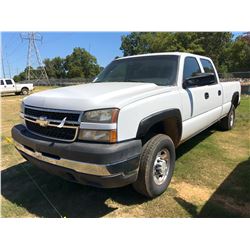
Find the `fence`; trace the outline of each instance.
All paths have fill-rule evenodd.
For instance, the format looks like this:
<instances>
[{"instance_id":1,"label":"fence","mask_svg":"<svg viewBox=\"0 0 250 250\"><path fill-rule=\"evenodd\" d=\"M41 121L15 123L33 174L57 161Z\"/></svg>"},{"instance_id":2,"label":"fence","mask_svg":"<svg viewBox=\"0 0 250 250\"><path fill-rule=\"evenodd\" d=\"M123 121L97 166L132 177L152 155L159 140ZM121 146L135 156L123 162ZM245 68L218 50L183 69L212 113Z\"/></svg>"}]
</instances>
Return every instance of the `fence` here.
<instances>
[{"instance_id":1,"label":"fence","mask_svg":"<svg viewBox=\"0 0 250 250\"><path fill-rule=\"evenodd\" d=\"M49 79L49 82L45 80L26 80L19 83L32 83L36 86L49 86L47 85L56 86L66 86L82 84L88 83L93 81L93 77L92 79L80 78L75 78L71 79Z\"/></svg>"},{"instance_id":2,"label":"fence","mask_svg":"<svg viewBox=\"0 0 250 250\"><path fill-rule=\"evenodd\" d=\"M235 72L223 73L219 73L220 80L223 82L224 81L232 81L236 80L241 82L241 85L250 85L250 71L246 71L248 72Z\"/></svg>"}]
</instances>

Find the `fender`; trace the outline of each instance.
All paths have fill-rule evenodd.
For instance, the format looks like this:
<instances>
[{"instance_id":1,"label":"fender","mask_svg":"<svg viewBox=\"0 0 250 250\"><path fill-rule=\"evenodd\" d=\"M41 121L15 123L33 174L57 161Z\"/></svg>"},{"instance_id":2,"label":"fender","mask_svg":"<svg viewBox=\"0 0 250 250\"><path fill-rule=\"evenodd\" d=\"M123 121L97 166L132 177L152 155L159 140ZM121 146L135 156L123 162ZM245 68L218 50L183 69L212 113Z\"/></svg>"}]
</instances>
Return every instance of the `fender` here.
<instances>
[{"instance_id":1,"label":"fender","mask_svg":"<svg viewBox=\"0 0 250 250\"><path fill-rule=\"evenodd\" d=\"M182 134L182 119L181 114L179 109L167 109L169 110L165 110L152 114L141 121L138 128L136 138L141 138L145 135L146 135L150 128L159 122L163 121L168 118L172 118L175 117L177 121L178 136L178 140L180 141Z\"/></svg>"},{"instance_id":2,"label":"fender","mask_svg":"<svg viewBox=\"0 0 250 250\"><path fill-rule=\"evenodd\" d=\"M232 97L231 103L232 102L234 105L236 109L237 107L240 103L239 104L239 92L235 92ZM236 101L238 98L238 103L237 101L236 105L235 102L235 99Z\"/></svg>"}]
</instances>

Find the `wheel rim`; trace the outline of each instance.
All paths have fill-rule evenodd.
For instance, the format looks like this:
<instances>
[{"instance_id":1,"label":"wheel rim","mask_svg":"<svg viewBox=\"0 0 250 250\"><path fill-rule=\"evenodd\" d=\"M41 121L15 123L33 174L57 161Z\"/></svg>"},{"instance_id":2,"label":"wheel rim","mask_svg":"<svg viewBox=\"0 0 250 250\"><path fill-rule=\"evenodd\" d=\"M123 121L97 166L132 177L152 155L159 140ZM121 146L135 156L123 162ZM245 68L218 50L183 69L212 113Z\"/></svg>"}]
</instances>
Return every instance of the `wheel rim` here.
<instances>
[{"instance_id":1,"label":"wheel rim","mask_svg":"<svg viewBox=\"0 0 250 250\"><path fill-rule=\"evenodd\" d=\"M232 127L234 123L234 112L231 112L230 117L230 126Z\"/></svg>"},{"instance_id":2,"label":"wheel rim","mask_svg":"<svg viewBox=\"0 0 250 250\"><path fill-rule=\"evenodd\" d=\"M170 155L169 151L165 148L166 149L163 149L157 153L153 168L153 177L154 181L157 185L161 185L162 184L166 181L169 171L170 159Z\"/></svg>"}]
</instances>

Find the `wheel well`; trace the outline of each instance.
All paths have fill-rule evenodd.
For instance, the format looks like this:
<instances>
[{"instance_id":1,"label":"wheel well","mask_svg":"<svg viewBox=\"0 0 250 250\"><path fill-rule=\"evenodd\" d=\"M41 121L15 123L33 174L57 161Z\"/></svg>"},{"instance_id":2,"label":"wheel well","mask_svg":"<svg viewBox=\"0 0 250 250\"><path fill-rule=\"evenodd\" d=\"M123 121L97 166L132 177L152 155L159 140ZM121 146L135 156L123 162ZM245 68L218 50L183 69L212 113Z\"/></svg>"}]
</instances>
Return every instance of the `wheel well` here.
<instances>
[{"instance_id":1,"label":"wheel well","mask_svg":"<svg viewBox=\"0 0 250 250\"><path fill-rule=\"evenodd\" d=\"M239 104L239 93L237 92L233 94L232 100L232 104L233 104L236 109Z\"/></svg>"},{"instance_id":2,"label":"wheel well","mask_svg":"<svg viewBox=\"0 0 250 250\"><path fill-rule=\"evenodd\" d=\"M30 90L26 87L22 87L21 91L23 91L25 89Z\"/></svg>"},{"instance_id":3,"label":"wheel well","mask_svg":"<svg viewBox=\"0 0 250 250\"><path fill-rule=\"evenodd\" d=\"M182 121L181 114L179 110L174 109L172 110L166 110L155 114L148 117L141 121L137 133L137 138L141 139L143 144L149 140L151 138L157 134L164 134L169 136L172 140L175 146L177 147L180 141L182 133Z\"/></svg>"}]
</instances>

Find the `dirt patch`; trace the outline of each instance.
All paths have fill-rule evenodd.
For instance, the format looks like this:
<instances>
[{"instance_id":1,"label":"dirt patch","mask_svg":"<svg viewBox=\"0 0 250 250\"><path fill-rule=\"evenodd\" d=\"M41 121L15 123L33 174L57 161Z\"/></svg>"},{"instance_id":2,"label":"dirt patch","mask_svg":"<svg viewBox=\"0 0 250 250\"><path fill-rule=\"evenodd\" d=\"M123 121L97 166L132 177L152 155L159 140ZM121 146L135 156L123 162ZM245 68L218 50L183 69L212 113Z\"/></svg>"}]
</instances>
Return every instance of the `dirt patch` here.
<instances>
[{"instance_id":1,"label":"dirt patch","mask_svg":"<svg viewBox=\"0 0 250 250\"><path fill-rule=\"evenodd\" d=\"M248 150L246 148L242 147L236 147L234 143L228 143L224 141L217 140L216 142L219 147L226 153L227 158L229 158L233 160L236 159L240 158L244 158L244 156L248 154Z\"/></svg>"},{"instance_id":2,"label":"dirt patch","mask_svg":"<svg viewBox=\"0 0 250 250\"><path fill-rule=\"evenodd\" d=\"M141 218L145 217L144 210L144 209L142 205L130 206L122 205L110 199L107 199L105 202L106 205L111 208L115 209L114 211L107 216L105 217L110 217L129 218L133 218L131 217Z\"/></svg>"},{"instance_id":3,"label":"dirt patch","mask_svg":"<svg viewBox=\"0 0 250 250\"><path fill-rule=\"evenodd\" d=\"M208 200L211 196L213 192L213 190L203 186L192 185L192 184L184 182L178 182L180 183L175 182L170 186L173 188L178 192L177 196L191 203L200 204L202 204Z\"/></svg>"}]
</instances>

